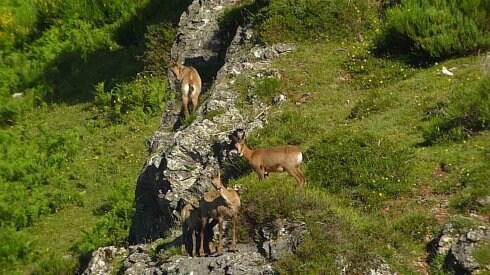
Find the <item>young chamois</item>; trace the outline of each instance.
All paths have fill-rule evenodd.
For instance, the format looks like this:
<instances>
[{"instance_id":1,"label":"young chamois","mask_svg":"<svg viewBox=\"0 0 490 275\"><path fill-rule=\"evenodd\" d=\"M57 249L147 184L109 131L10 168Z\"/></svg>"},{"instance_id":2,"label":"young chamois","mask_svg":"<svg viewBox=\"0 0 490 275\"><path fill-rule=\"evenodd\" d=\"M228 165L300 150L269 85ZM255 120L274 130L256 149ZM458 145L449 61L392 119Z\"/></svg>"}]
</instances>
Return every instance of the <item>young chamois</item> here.
<instances>
[{"instance_id":1,"label":"young chamois","mask_svg":"<svg viewBox=\"0 0 490 275\"><path fill-rule=\"evenodd\" d=\"M199 255L204 257L203 242L204 231L203 229L206 224L208 224L209 218L211 218L218 221L219 225L219 232L218 255L223 254L223 225L224 219L231 219L232 223L232 247L229 251L237 251L236 244L236 228L237 218L240 207L240 199L238 194L233 188L227 188L223 186L220 177L219 172L212 180L212 184L216 190L213 190L206 192L200 202L201 216L201 243Z\"/></svg>"},{"instance_id":2,"label":"young chamois","mask_svg":"<svg viewBox=\"0 0 490 275\"><path fill-rule=\"evenodd\" d=\"M174 74L176 78L180 81L180 88L182 95L182 105L184 113L186 120L189 116L189 103L190 105L190 111L194 113L197 108L198 104L198 100L201 90L202 85L200 76L196 69L189 66L185 66L175 61L170 62L170 69Z\"/></svg>"},{"instance_id":3,"label":"young chamois","mask_svg":"<svg viewBox=\"0 0 490 275\"><path fill-rule=\"evenodd\" d=\"M245 132L241 129L237 129L230 137L232 144L236 149L240 155L246 159L252 167L254 171L258 174L259 180L265 179L269 172L282 172L286 171L293 176L301 187L305 186L306 180L299 167L303 160L303 155L301 151L297 146L287 145L270 148L264 148L253 150L249 148L245 142Z\"/></svg>"},{"instance_id":4,"label":"young chamois","mask_svg":"<svg viewBox=\"0 0 490 275\"><path fill-rule=\"evenodd\" d=\"M189 236L191 236L192 240L192 257L196 256L196 234L201 232L201 224L200 209L189 203L183 207L181 211L182 229L182 237L181 254L187 254L187 247ZM214 221L206 225L205 243L208 243L208 248L210 253L214 253L214 246L212 240L212 228L216 225L217 221Z\"/></svg>"}]
</instances>

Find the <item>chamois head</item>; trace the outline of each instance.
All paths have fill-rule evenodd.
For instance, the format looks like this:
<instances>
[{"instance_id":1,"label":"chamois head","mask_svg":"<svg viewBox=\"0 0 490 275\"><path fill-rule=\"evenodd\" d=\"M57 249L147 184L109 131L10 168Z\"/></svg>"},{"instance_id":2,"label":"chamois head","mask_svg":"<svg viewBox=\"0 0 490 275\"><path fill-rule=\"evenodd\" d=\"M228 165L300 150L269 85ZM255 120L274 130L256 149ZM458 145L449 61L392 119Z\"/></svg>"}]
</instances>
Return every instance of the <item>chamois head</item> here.
<instances>
[{"instance_id":1,"label":"chamois head","mask_svg":"<svg viewBox=\"0 0 490 275\"><path fill-rule=\"evenodd\" d=\"M237 129L228 137L232 140L232 144L238 152L239 156L243 156L243 151L245 144L245 131L242 129Z\"/></svg>"},{"instance_id":2,"label":"chamois head","mask_svg":"<svg viewBox=\"0 0 490 275\"><path fill-rule=\"evenodd\" d=\"M224 187L221 181L220 174L219 170L218 170L213 177L211 182L214 187L215 187L218 192L220 192L223 187L224 189Z\"/></svg>"}]
</instances>

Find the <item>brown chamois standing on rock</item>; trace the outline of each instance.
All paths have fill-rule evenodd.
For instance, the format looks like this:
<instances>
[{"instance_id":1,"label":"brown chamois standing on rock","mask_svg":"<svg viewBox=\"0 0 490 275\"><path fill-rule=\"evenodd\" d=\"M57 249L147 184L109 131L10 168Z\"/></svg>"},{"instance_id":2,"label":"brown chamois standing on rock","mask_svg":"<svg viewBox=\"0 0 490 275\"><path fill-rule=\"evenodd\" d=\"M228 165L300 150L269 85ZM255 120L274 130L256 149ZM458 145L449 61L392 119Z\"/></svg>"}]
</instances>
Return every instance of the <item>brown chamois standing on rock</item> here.
<instances>
[{"instance_id":1,"label":"brown chamois standing on rock","mask_svg":"<svg viewBox=\"0 0 490 275\"><path fill-rule=\"evenodd\" d=\"M265 179L269 172L282 172L286 171L295 178L301 188L306 184L306 180L299 167L303 160L303 155L299 147L291 145L286 145L269 148L264 148L253 150L249 148L245 142L245 133L243 129L237 129L230 137L232 144L236 149L241 157L242 155L249 163L252 167L254 171L258 174L259 180Z\"/></svg>"},{"instance_id":2,"label":"brown chamois standing on rock","mask_svg":"<svg viewBox=\"0 0 490 275\"><path fill-rule=\"evenodd\" d=\"M217 251L219 255L223 254L223 225L224 219L231 219L232 223L232 242L230 251L237 251L236 244L236 228L237 218L240 207L240 199L238 193L233 189L224 187L221 181L219 171L218 174L212 178L212 184L216 190L213 190L206 192L200 202L201 216L201 243L199 255L204 257L203 243L204 231L203 229L208 222L209 218L211 218L218 221L219 225L219 242Z\"/></svg>"},{"instance_id":3,"label":"brown chamois standing on rock","mask_svg":"<svg viewBox=\"0 0 490 275\"><path fill-rule=\"evenodd\" d=\"M196 234L201 232L201 224L200 209L189 203L182 208L181 213L182 229L182 237L181 254L187 254L186 246L189 235L192 237L192 249L191 254L193 257L196 256L196 249L197 245L196 238ZM215 249L212 240L212 227L216 226L217 221L214 221L208 224L207 224L205 229L206 231L205 242L208 243L208 248L210 253L214 253Z\"/></svg>"},{"instance_id":4,"label":"brown chamois standing on rock","mask_svg":"<svg viewBox=\"0 0 490 275\"><path fill-rule=\"evenodd\" d=\"M198 104L198 99L201 92L202 82L199 74L196 69L190 66L185 66L181 64L177 61L170 61L170 69L174 74L176 78L180 81L180 88L182 95L182 105L184 113L186 120L189 116L189 103L190 105L190 112L195 112L197 108Z\"/></svg>"}]
</instances>

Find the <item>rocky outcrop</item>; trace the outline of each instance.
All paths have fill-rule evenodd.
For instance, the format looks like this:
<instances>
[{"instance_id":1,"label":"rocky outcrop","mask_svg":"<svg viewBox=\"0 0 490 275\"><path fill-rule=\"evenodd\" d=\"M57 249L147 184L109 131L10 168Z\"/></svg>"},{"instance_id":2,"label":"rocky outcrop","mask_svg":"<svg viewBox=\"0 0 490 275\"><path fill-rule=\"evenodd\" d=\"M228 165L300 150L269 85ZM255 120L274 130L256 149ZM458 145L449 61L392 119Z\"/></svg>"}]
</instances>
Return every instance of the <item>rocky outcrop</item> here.
<instances>
[{"instance_id":1,"label":"rocky outcrop","mask_svg":"<svg viewBox=\"0 0 490 275\"><path fill-rule=\"evenodd\" d=\"M263 226L257 230L256 234L258 237L258 242L264 254L271 260L277 260L289 253L294 253L301 242L302 242L306 233L306 223L291 223L284 219L278 219L272 223Z\"/></svg>"},{"instance_id":2,"label":"rocky outcrop","mask_svg":"<svg viewBox=\"0 0 490 275\"><path fill-rule=\"evenodd\" d=\"M276 45L268 47L250 45L253 33L249 28L239 27L229 44L213 42L221 33L218 27L219 12L223 12L228 5L233 5L235 1L201 1L195 0L189 8L188 12L182 15L179 30L173 52L179 52L180 57L191 58L200 55L206 60L226 52L222 59L224 64L217 73L212 87L207 92L207 98L198 109L196 119L188 126L178 125L178 112L170 103L162 119L159 129L148 141L150 156L138 179L135 197L136 211L130 235L130 243L141 243L165 236L178 219L178 213L184 203L197 201L210 185L210 177L218 165L226 161L228 149L228 133L238 127L249 130L261 127L265 120L265 105L253 99L247 107L247 114L242 114L236 104L240 94L233 89L233 84L237 76L247 74L262 76L279 73L268 68L269 60L293 49L287 45ZM227 46L224 50L216 45ZM199 44L203 49L197 50Z\"/></svg>"},{"instance_id":3,"label":"rocky outcrop","mask_svg":"<svg viewBox=\"0 0 490 275\"><path fill-rule=\"evenodd\" d=\"M115 271L113 263L118 259L127 257L128 253L127 249L120 247L111 246L107 247L103 247L98 249L92 253L92 257L89 263L87 269L82 273L85 275L91 274L96 275L100 275L111 274Z\"/></svg>"},{"instance_id":4,"label":"rocky outcrop","mask_svg":"<svg viewBox=\"0 0 490 275\"><path fill-rule=\"evenodd\" d=\"M174 255L169 257L159 254L151 257L148 252L148 247L143 245L138 246L124 261L120 273L131 275L148 274L195 274L193 275L205 274L274 274L271 264L266 261L256 250L253 246L238 244L239 253L226 253L225 255L217 257L195 257L195 258L179 255Z\"/></svg>"},{"instance_id":5,"label":"rocky outcrop","mask_svg":"<svg viewBox=\"0 0 490 275\"><path fill-rule=\"evenodd\" d=\"M482 253L486 254L490 249L490 229L483 226L463 231L455 229L451 223L445 225L438 237L432 242L431 258L435 258L438 254L444 257L444 269L447 271L454 272L457 274L472 274L490 271L490 264L487 262L479 262L475 257L475 252L478 256L478 249ZM490 257L483 255L486 260Z\"/></svg>"}]
</instances>

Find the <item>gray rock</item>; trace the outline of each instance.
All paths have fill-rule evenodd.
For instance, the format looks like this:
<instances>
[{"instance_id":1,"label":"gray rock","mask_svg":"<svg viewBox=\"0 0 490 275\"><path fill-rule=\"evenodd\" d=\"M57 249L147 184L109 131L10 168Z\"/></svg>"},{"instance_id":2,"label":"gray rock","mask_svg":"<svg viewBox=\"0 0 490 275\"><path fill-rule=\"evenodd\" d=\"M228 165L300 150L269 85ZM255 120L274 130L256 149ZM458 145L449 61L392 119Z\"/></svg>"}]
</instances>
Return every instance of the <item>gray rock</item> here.
<instances>
[{"instance_id":1,"label":"gray rock","mask_svg":"<svg viewBox=\"0 0 490 275\"><path fill-rule=\"evenodd\" d=\"M82 274L86 275L90 274L95 275L109 274L113 272L114 268L112 263L117 257L123 258L127 256L128 252L125 248L119 247L121 248L111 246L107 247L103 247L98 249L92 253L92 257L86 269Z\"/></svg>"},{"instance_id":2,"label":"gray rock","mask_svg":"<svg viewBox=\"0 0 490 275\"><path fill-rule=\"evenodd\" d=\"M463 232L456 230L450 222L444 226L437 238L433 240L431 245L432 247L431 255L429 257L429 262L438 255L444 256L444 269L459 274L471 274L485 271L486 272L490 271L490 265L482 265L474 259L473 254L476 248L483 246L490 246L490 229L483 226Z\"/></svg>"},{"instance_id":3,"label":"gray rock","mask_svg":"<svg viewBox=\"0 0 490 275\"><path fill-rule=\"evenodd\" d=\"M276 260L292 252L295 252L298 246L303 241L306 230L306 223L291 223L284 219L278 219L275 221L267 225L261 227L257 232L259 239L260 246L268 258L272 260Z\"/></svg>"},{"instance_id":4,"label":"gray rock","mask_svg":"<svg viewBox=\"0 0 490 275\"><path fill-rule=\"evenodd\" d=\"M467 232L461 234L458 241L452 245L450 250L446 259L446 265L447 269L456 271L458 273L471 274L485 271L490 272L490 264L483 265L474 259L473 254L474 250L481 246L487 246L487 252L490 247L490 229L483 226L481 226L475 229L472 229Z\"/></svg>"}]
</instances>

